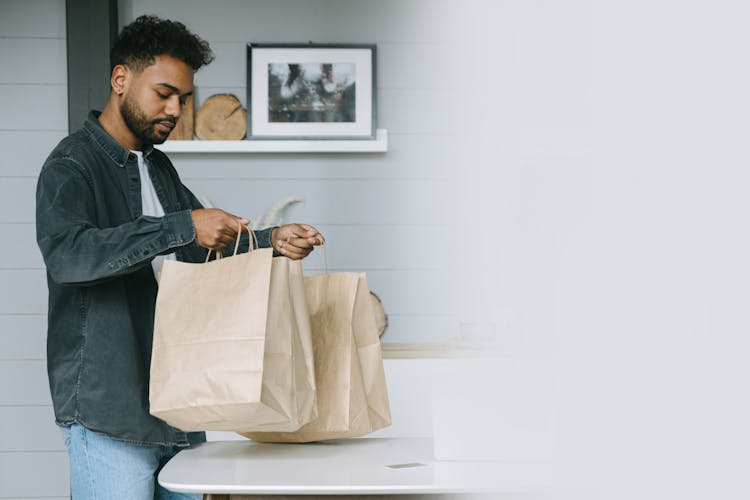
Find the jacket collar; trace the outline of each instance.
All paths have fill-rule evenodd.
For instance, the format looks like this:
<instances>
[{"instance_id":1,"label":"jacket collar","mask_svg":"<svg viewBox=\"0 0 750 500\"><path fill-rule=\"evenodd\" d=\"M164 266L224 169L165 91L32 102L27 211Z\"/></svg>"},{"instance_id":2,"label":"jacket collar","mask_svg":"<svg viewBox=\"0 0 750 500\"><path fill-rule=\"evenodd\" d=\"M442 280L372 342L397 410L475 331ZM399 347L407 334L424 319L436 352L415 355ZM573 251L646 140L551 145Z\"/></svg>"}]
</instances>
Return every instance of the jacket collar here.
<instances>
[{"instance_id":1,"label":"jacket collar","mask_svg":"<svg viewBox=\"0 0 750 500\"><path fill-rule=\"evenodd\" d=\"M127 162L131 152L111 137L107 131L103 129L98 120L101 111L91 110L83 126L88 133L97 145L102 148L119 167L124 167ZM144 154L144 158L148 158L154 149L152 145L146 145L143 150Z\"/></svg>"}]
</instances>

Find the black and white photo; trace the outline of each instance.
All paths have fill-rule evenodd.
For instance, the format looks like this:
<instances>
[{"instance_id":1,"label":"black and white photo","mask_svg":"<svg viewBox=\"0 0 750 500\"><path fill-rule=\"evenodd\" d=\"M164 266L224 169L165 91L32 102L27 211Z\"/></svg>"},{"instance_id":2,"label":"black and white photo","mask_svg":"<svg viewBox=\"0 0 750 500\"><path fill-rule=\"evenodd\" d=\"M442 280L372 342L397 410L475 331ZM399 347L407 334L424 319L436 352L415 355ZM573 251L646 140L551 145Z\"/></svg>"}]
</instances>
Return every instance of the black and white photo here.
<instances>
[{"instance_id":1,"label":"black and white photo","mask_svg":"<svg viewBox=\"0 0 750 500\"><path fill-rule=\"evenodd\" d=\"M375 45L249 44L248 49L248 138L253 139L295 139L346 138L367 139L375 136Z\"/></svg>"}]
</instances>

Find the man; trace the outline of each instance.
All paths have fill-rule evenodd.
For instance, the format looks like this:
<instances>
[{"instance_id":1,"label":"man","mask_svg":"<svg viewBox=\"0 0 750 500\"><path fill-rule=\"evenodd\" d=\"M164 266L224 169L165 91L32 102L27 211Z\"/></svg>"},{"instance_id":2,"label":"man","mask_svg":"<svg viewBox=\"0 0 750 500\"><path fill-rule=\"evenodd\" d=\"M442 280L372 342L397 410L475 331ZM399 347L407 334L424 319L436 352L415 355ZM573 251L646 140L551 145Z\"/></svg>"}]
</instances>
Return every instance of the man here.
<instances>
[{"instance_id":1,"label":"man","mask_svg":"<svg viewBox=\"0 0 750 500\"><path fill-rule=\"evenodd\" d=\"M167 157L151 145L163 143L177 122L186 98L193 93L193 72L213 59L209 46L179 23L144 15L122 30L111 51L111 92L103 112L92 112L82 128L60 142L45 162L37 184L37 240L46 264L49 290L48 337L48 373L55 414L70 457L72 498L121 499L194 498L169 492L155 484L156 472L184 446L206 440L203 433L185 433L149 415L148 388L158 268L164 258L201 263L209 249L223 250L237 237L238 223L249 224L247 219L216 209L205 209L182 183ZM256 232L261 246L274 247L276 254L299 260L307 255L321 237L310 225L292 224Z\"/></svg>"}]
</instances>

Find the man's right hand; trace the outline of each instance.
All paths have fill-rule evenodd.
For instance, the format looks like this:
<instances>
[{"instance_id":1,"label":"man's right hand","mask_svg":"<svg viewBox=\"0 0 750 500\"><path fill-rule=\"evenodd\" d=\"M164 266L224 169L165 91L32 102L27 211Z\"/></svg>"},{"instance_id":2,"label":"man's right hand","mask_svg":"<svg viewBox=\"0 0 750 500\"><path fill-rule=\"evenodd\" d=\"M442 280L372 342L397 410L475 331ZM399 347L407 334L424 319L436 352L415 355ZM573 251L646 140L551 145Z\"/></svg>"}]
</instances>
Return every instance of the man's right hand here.
<instances>
[{"instance_id":1,"label":"man's right hand","mask_svg":"<svg viewBox=\"0 0 750 500\"><path fill-rule=\"evenodd\" d=\"M249 219L243 218L215 208L193 210L191 215L196 234L196 239L198 244L203 247L219 251L233 242L237 237L239 225L247 225L250 223Z\"/></svg>"}]
</instances>

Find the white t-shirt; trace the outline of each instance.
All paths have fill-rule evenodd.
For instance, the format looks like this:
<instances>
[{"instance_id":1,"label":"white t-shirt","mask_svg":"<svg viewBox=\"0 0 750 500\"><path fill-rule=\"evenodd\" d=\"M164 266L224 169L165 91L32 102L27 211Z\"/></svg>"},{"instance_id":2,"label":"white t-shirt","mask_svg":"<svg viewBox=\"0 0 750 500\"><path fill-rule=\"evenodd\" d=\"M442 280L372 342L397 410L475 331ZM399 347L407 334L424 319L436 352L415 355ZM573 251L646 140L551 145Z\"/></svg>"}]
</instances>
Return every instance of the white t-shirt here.
<instances>
[{"instance_id":1,"label":"white t-shirt","mask_svg":"<svg viewBox=\"0 0 750 500\"><path fill-rule=\"evenodd\" d=\"M155 190L148 171L148 166L144 159L143 152L139 151L132 151L137 157L140 177L142 204L142 211L143 215L158 217L163 217L165 213ZM157 278L165 259L177 260L174 252L166 255L159 255L154 258L151 263L154 273Z\"/></svg>"}]
</instances>

